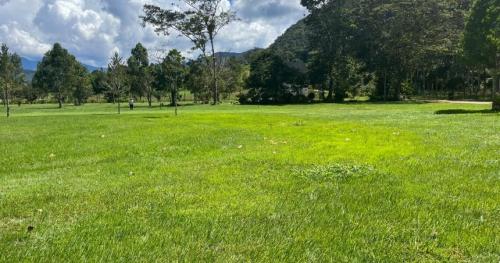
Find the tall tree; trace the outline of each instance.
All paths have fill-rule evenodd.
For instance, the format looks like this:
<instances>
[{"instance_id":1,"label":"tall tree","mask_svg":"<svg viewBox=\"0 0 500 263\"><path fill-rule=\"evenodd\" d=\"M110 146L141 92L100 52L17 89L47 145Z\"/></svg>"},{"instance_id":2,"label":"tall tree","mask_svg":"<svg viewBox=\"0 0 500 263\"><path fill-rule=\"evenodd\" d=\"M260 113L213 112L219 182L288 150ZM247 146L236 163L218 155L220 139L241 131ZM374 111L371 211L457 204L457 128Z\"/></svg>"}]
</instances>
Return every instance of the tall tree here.
<instances>
[{"instance_id":1,"label":"tall tree","mask_svg":"<svg viewBox=\"0 0 500 263\"><path fill-rule=\"evenodd\" d=\"M190 40L194 45L193 49L197 49L201 51L207 63L211 65L212 73L212 83L213 101L215 105L220 102L218 83L218 75L216 53L214 43L219 31L236 19L235 13L223 7L223 0L179 0L180 4L174 6L169 9L163 9L154 5L145 5L144 8L145 15L141 17L144 26L149 23L154 27L156 32L161 34L168 35L173 31L177 32ZM207 56L207 45L209 45L211 57Z\"/></svg>"},{"instance_id":2,"label":"tall tree","mask_svg":"<svg viewBox=\"0 0 500 263\"><path fill-rule=\"evenodd\" d=\"M303 87L303 80L304 76L296 69L286 64L281 57L267 50L254 54L251 60L250 67L251 69L249 78L247 80L247 86L249 90L247 95L240 97L240 102L245 103L255 103L272 104L281 103L302 102L299 95L300 91Z\"/></svg>"},{"instance_id":3,"label":"tall tree","mask_svg":"<svg viewBox=\"0 0 500 263\"><path fill-rule=\"evenodd\" d=\"M249 75L249 66L244 63L240 58L231 57L227 59L221 59L220 66L219 72L220 71L221 80L220 89L224 99L230 98L232 94L242 91L246 81Z\"/></svg>"},{"instance_id":4,"label":"tall tree","mask_svg":"<svg viewBox=\"0 0 500 263\"><path fill-rule=\"evenodd\" d=\"M171 96L171 105L175 107L175 115L177 115L178 109L178 100L179 96L178 91L185 81L186 71L184 64L184 58L181 53L177 49L172 49L165 58L162 64L167 81L170 88Z\"/></svg>"},{"instance_id":5,"label":"tall tree","mask_svg":"<svg viewBox=\"0 0 500 263\"><path fill-rule=\"evenodd\" d=\"M151 75L149 63L148 52L146 48L139 42L131 51L132 55L127 61L128 67L128 72L130 76L131 83L130 84L131 93L140 96L145 95L147 99L149 107L152 107L153 90L151 84Z\"/></svg>"},{"instance_id":6,"label":"tall tree","mask_svg":"<svg viewBox=\"0 0 500 263\"><path fill-rule=\"evenodd\" d=\"M199 60L190 61L188 64L188 73L186 79L187 88L194 96L194 102L208 103L210 102L211 94L209 86L211 82L211 71L208 65Z\"/></svg>"},{"instance_id":7,"label":"tall tree","mask_svg":"<svg viewBox=\"0 0 500 263\"><path fill-rule=\"evenodd\" d=\"M79 63L76 63L73 68L72 78L73 88L73 98L75 102L75 105L79 106L86 102L88 98L92 93L92 87L90 81L90 76L87 71L85 67Z\"/></svg>"},{"instance_id":8,"label":"tall tree","mask_svg":"<svg viewBox=\"0 0 500 263\"><path fill-rule=\"evenodd\" d=\"M187 70L186 70L184 58L180 52L176 49L170 50L161 63L157 68L156 73L156 82L160 89L170 91L170 105L175 107L175 115L177 115L177 110L179 95L179 89L181 88L185 81Z\"/></svg>"},{"instance_id":9,"label":"tall tree","mask_svg":"<svg viewBox=\"0 0 500 263\"><path fill-rule=\"evenodd\" d=\"M23 84L24 80L24 74L22 69L21 58L16 54L9 53L9 49L4 43L1 47L0 60L0 87L3 91L3 99L6 111L6 116L9 117L10 115L10 100L11 94L13 89Z\"/></svg>"},{"instance_id":10,"label":"tall tree","mask_svg":"<svg viewBox=\"0 0 500 263\"><path fill-rule=\"evenodd\" d=\"M101 96L106 92L107 88L106 77L106 73L105 71L101 69L102 70L97 70L93 71L90 75L90 80L92 88L92 92L99 97Z\"/></svg>"},{"instance_id":11,"label":"tall tree","mask_svg":"<svg viewBox=\"0 0 500 263\"><path fill-rule=\"evenodd\" d=\"M50 92L54 94L61 109L65 98L72 95L74 81L75 81L74 75L75 69L79 63L73 55L72 55L58 43L56 43L51 50L47 52L40 63L38 64L37 69L32 82L34 88L48 92Z\"/></svg>"},{"instance_id":12,"label":"tall tree","mask_svg":"<svg viewBox=\"0 0 500 263\"><path fill-rule=\"evenodd\" d=\"M126 67L123 63L123 58L119 56L119 55L116 51L111 58L110 62L108 66L108 88L109 92L113 99L113 103L117 103L118 114L121 114L121 105L120 103L123 95L124 95L127 82L127 77L126 73L127 71Z\"/></svg>"},{"instance_id":13,"label":"tall tree","mask_svg":"<svg viewBox=\"0 0 500 263\"><path fill-rule=\"evenodd\" d=\"M487 69L489 73L493 78L493 82L491 94L493 100L495 99L496 93L498 90L500 78L500 0L477 0L474 5L469 20L468 20L464 36L464 49L465 55L469 64L479 66Z\"/></svg>"},{"instance_id":14,"label":"tall tree","mask_svg":"<svg viewBox=\"0 0 500 263\"><path fill-rule=\"evenodd\" d=\"M348 58L351 52L350 48L353 44L352 38L355 24L354 23L352 13L352 6L346 1L327 1L303 0L302 4L310 10L311 14L306 19L306 24L309 29L309 48L318 53L322 57L315 59L321 63L324 70L319 70L315 72L325 74L324 76L314 76L320 79L326 79L328 83L328 95L325 99L330 102L335 100L340 101L344 100L345 92L340 84L344 77L339 73L344 71L348 66Z\"/></svg>"}]
</instances>

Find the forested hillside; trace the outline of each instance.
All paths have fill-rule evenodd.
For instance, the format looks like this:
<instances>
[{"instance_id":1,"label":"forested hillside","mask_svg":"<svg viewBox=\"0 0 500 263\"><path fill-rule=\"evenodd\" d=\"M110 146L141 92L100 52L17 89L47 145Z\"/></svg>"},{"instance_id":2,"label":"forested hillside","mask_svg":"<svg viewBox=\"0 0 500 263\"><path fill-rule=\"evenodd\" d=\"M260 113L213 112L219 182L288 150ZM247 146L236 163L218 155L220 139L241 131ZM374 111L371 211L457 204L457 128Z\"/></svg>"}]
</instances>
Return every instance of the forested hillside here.
<instances>
[{"instance_id":1,"label":"forested hillside","mask_svg":"<svg viewBox=\"0 0 500 263\"><path fill-rule=\"evenodd\" d=\"M270 76L269 79L279 79L290 84L298 86L310 85L319 92L319 96L326 101L341 101L358 96L367 96L374 100L398 100L413 98L494 100L499 88L500 56L499 40L500 24L500 0L458 1L369 1L359 0L356 4L333 1L306 0L301 2L310 10L310 15L290 28L270 46L266 55L269 59L256 59L262 61L259 65L255 64L252 73L267 72L261 68L266 62L270 70L274 64L270 60L283 60L284 65L304 75L293 80L284 76ZM275 87L264 87L265 80L258 83L250 83L250 98L244 100L259 103L263 101L271 102L277 101L290 102L286 99L297 93L287 88L278 86L272 81L267 83ZM257 74L253 79L260 79Z\"/></svg>"},{"instance_id":2,"label":"forested hillside","mask_svg":"<svg viewBox=\"0 0 500 263\"><path fill-rule=\"evenodd\" d=\"M306 62L308 58L309 53L309 49L308 28L306 24L305 19L298 22L292 26L269 47L270 50L284 59L288 61L300 60Z\"/></svg>"}]
</instances>

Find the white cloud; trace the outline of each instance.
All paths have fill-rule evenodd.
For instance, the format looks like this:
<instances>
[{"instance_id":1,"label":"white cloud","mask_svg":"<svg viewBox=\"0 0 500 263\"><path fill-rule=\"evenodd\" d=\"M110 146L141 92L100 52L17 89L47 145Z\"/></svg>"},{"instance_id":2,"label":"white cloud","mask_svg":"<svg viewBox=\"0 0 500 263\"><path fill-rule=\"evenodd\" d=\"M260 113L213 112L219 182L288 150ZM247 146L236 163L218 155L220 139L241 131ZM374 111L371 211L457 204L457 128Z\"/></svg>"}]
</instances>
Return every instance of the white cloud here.
<instances>
[{"instance_id":1,"label":"white cloud","mask_svg":"<svg viewBox=\"0 0 500 263\"><path fill-rule=\"evenodd\" d=\"M126 57L136 43L141 42L153 52L157 48L177 48L183 51L186 56L194 56L189 54L191 44L185 39L172 35L168 39L163 36L157 36L151 27L142 28L139 17L142 12L142 6L146 3L160 4L166 8L172 0L12 0L0 0L0 42L4 42L21 55L33 58L40 57L56 42L60 43L84 63L100 66L106 65L109 55L117 49ZM241 20L230 25L220 33L217 43L218 50L240 52L256 47L265 47L270 44L291 25L303 17L305 11L300 5L300 0L232 0L230 4L229 0L223 3L226 8L230 6L237 11Z\"/></svg>"},{"instance_id":2,"label":"white cloud","mask_svg":"<svg viewBox=\"0 0 500 263\"><path fill-rule=\"evenodd\" d=\"M4 40L0 40L0 41L5 43L14 50L19 53L25 56L30 58L34 58L38 57L49 50L51 46L38 40L30 33L19 28L18 24L16 22L12 22L7 25L0 25L0 35L9 37Z\"/></svg>"}]
</instances>

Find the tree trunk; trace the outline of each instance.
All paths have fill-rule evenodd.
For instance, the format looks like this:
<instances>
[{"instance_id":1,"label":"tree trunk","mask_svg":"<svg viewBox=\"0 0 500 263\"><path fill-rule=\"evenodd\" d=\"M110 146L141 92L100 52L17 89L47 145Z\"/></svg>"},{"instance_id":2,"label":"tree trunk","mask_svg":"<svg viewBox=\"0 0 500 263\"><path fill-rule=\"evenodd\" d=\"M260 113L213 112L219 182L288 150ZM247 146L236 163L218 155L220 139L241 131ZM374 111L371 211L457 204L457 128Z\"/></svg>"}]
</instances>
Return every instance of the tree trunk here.
<instances>
[{"instance_id":1,"label":"tree trunk","mask_svg":"<svg viewBox=\"0 0 500 263\"><path fill-rule=\"evenodd\" d=\"M496 99L496 93L498 90L500 85L499 80L500 82L500 76L495 76L493 79L492 87L491 98L494 102Z\"/></svg>"},{"instance_id":2,"label":"tree trunk","mask_svg":"<svg viewBox=\"0 0 500 263\"><path fill-rule=\"evenodd\" d=\"M386 101L387 101L387 73L385 70L384 74L384 78L383 82L384 80L383 87L383 100Z\"/></svg>"},{"instance_id":3,"label":"tree trunk","mask_svg":"<svg viewBox=\"0 0 500 263\"><path fill-rule=\"evenodd\" d=\"M216 58L214 45L214 41L212 33L210 33L210 39L212 55L212 59L213 83L213 95L214 105L218 104L219 103L218 84L217 77Z\"/></svg>"},{"instance_id":4,"label":"tree trunk","mask_svg":"<svg viewBox=\"0 0 500 263\"><path fill-rule=\"evenodd\" d=\"M333 101L334 85L333 80L330 76L329 80L328 93L326 100L327 102L331 102Z\"/></svg>"},{"instance_id":5,"label":"tree trunk","mask_svg":"<svg viewBox=\"0 0 500 263\"><path fill-rule=\"evenodd\" d=\"M148 107L151 108L152 108L152 101L153 97L152 99L153 95L152 97L152 91L150 87L146 88L146 95L148 103Z\"/></svg>"},{"instance_id":6,"label":"tree trunk","mask_svg":"<svg viewBox=\"0 0 500 263\"><path fill-rule=\"evenodd\" d=\"M175 116L178 116L178 112L177 97L177 88L175 84L174 89L174 102L175 112Z\"/></svg>"},{"instance_id":7,"label":"tree trunk","mask_svg":"<svg viewBox=\"0 0 500 263\"><path fill-rule=\"evenodd\" d=\"M174 91L173 89L170 93L170 97L171 101L170 102L170 106L174 106L175 102L174 98L175 96Z\"/></svg>"},{"instance_id":8,"label":"tree trunk","mask_svg":"<svg viewBox=\"0 0 500 263\"><path fill-rule=\"evenodd\" d=\"M322 102L325 98L325 96L324 92L325 88L324 87L324 83L322 83L320 87L320 91L319 98Z\"/></svg>"},{"instance_id":9,"label":"tree trunk","mask_svg":"<svg viewBox=\"0 0 500 263\"><path fill-rule=\"evenodd\" d=\"M7 85L5 85L4 89L4 93L5 103L4 101L6 108L6 117L10 117L10 110L8 89Z\"/></svg>"}]
</instances>

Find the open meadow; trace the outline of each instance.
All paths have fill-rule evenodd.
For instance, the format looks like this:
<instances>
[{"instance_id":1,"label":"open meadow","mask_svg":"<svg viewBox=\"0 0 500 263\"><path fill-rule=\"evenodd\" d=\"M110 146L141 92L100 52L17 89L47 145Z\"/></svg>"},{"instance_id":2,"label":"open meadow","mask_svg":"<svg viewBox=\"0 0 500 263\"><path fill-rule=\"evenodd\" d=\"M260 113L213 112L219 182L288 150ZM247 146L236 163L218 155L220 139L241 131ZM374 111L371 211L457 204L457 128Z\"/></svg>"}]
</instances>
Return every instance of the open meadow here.
<instances>
[{"instance_id":1,"label":"open meadow","mask_svg":"<svg viewBox=\"0 0 500 263\"><path fill-rule=\"evenodd\" d=\"M353 103L288 106L243 106L226 104L219 106L182 106L176 118L172 108L147 108L144 104L132 112L127 109L118 116L112 104L90 104L79 107L65 106L61 111L54 105L12 106L12 118L0 118L0 262L67 262L82 261L163 262L171 261L264 262L288 261L293 262L413 262L498 262L500 258L500 114L490 112L491 105L431 103L403 103L385 104Z\"/></svg>"}]
</instances>

